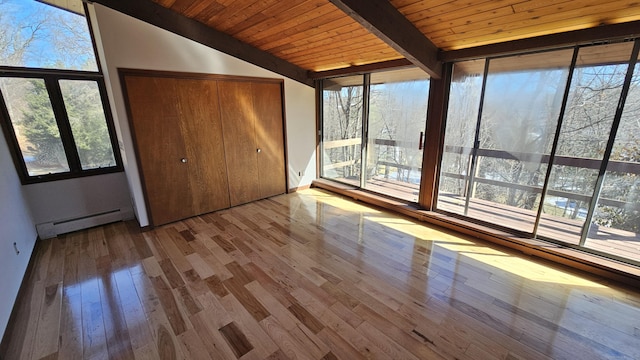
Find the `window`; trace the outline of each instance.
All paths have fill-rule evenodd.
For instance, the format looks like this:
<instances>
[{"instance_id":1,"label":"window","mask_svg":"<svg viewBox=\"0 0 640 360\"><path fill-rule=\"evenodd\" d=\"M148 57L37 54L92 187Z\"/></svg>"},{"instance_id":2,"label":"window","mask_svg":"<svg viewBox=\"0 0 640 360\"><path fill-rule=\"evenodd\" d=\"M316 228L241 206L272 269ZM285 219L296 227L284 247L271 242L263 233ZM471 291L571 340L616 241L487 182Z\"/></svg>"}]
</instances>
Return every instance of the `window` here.
<instances>
[{"instance_id":1,"label":"window","mask_svg":"<svg viewBox=\"0 0 640 360\"><path fill-rule=\"evenodd\" d=\"M420 188L422 157L422 142L425 129L429 88L429 76L418 68L404 69L323 80L322 115L322 177L327 178L410 202L417 202Z\"/></svg>"},{"instance_id":2,"label":"window","mask_svg":"<svg viewBox=\"0 0 640 360\"><path fill-rule=\"evenodd\" d=\"M17 168L23 183L29 183L91 175L122 170L110 114L102 75L99 71L86 19L80 15L34 1L7 0L0 2L0 116L7 141L10 145Z\"/></svg>"},{"instance_id":3,"label":"window","mask_svg":"<svg viewBox=\"0 0 640 360\"><path fill-rule=\"evenodd\" d=\"M440 170L437 209L511 229L530 237L548 240L636 264L640 263L638 224L640 219L640 138L638 130L638 117L640 113L640 67L637 63L640 40L586 46L514 56L491 58L455 63L451 82L443 154Z\"/></svg>"},{"instance_id":4,"label":"window","mask_svg":"<svg viewBox=\"0 0 640 360\"><path fill-rule=\"evenodd\" d=\"M385 72L371 74L369 102L367 161L366 175L364 188L412 202L418 202L423 156L423 144L428 102L429 82L427 75L413 69L405 71Z\"/></svg>"},{"instance_id":5,"label":"window","mask_svg":"<svg viewBox=\"0 0 640 360\"><path fill-rule=\"evenodd\" d=\"M361 152L363 124L364 76L351 76L336 79L324 80L323 85L323 159L322 176L328 178L340 181L356 186L360 186L361 160L362 152Z\"/></svg>"}]
</instances>

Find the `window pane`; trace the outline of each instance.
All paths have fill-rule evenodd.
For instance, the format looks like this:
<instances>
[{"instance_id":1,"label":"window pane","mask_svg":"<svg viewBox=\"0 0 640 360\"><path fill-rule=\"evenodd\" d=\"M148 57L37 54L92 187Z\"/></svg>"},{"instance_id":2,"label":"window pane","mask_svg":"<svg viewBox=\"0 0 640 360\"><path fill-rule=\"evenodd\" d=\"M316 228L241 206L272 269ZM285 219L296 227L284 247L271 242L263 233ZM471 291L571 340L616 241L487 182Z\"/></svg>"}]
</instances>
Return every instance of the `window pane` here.
<instances>
[{"instance_id":1,"label":"window pane","mask_svg":"<svg viewBox=\"0 0 640 360\"><path fill-rule=\"evenodd\" d=\"M419 147L420 133L424 134L428 101L429 85L428 75L418 68L414 68L404 70L383 72L371 74L371 78L368 133L369 137L365 188L409 201L417 202L419 193L423 150Z\"/></svg>"},{"instance_id":2,"label":"window pane","mask_svg":"<svg viewBox=\"0 0 640 360\"><path fill-rule=\"evenodd\" d=\"M538 235L577 245L580 241L582 229L595 188L596 182L626 74L633 42L586 47L579 49L578 60L573 75L569 96L560 134L558 146L551 173L548 190L538 231Z\"/></svg>"},{"instance_id":3,"label":"window pane","mask_svg":"<svg viewBox=\"0 0 640 360\"><path fill-rule=\"evenodd\" d=\"M589 248L602 251L640 262L640 237L638 233L640 229L640 113L640 64L636 64L630 89L625 104L620 125L617 132L613 149L607 169L594 216L585 246Z\"/></svg>"},{"instance_id":4,"label":"window pane","mask_svg":"<svg viewBox=\"0 0 640 360\"><path fill-rule=\"evenodd\" d=\"M66 110L81 164L83 170L117 166L107 126L98 85L95 81L75 80L59 80Z\"/></svg>"},{"instance_id":5,"label":"window pane","mask_svg":"<svg viewBox=\"0 0 640 360\"><path fill-rule=\"evenodd\" d=\"M570 66L573 50L549 52L490 60L481 124L475 182L470 195L478 209L490 206L493 210L488 215L483 211L469 215L527 232L532 232L539 204L547 166L543 157L549 155L557 124Z\"/></svg>"},{"instance_id":6,"label":"window pane","mask_svg":"<svg viewBox=\"0 0 640 360\"><path fill-rule=\"evenodd\" d=\"M0 65L39 68L97 71L97 67L92 42L85 17L77 14L35 1L15 0L2 0L0 4Z\"/></svg>"},{"instance_id":7,"label":"window pane","mask_svg":"<svg viewBox=\"0 0 640 360\"><path fill-rule=\"evenodd\" d=\"M489 64L480 124L477 129L484 61L469 61L456 64L452 78L439 189L438 208L526 232L532 232L539 204L547 166L545 160L550 152L564 93L573 50L557 51L492 59ZM479 135L478 142L474 144L477 131Z\"/></svg>"},{"instance_id":8,"label":"window pane","mask_svg":"<svg viewBox=\"0 0 640 360\"><path fill-rule=\"evenodd\" d=\"M69 167L54 114L44 80L40 79L10 78L0 78L0 89L9 112L10 119L13 126L29 176L68 172Z\"/></svg>"},{"instance_id":9,"label":"window pane","mask_svg":"<svg viewBox=\"0 0 640 360\"><path fill-rule=\"evenodd\" d=\"M465 198L469 179L468 175L471 161L471 153L473 146L479 108L485 60L474 60L454 64L453 74L450 89L449 103L447 115L443 158L442 156L437 208L455 213L464 214Z\"/></svg>"},{"instance_id":10,"label":"window pane","mask_svg":"<svg viewBox=\"0 0 640 360\"><path fill-rule=\"evenodd\" d=\"M361 151L362 133L363 89L363 76L352 76L324 81L323 98L323 162L322 177L334 179L360 186Z\"/></svg>"}]
</instances>

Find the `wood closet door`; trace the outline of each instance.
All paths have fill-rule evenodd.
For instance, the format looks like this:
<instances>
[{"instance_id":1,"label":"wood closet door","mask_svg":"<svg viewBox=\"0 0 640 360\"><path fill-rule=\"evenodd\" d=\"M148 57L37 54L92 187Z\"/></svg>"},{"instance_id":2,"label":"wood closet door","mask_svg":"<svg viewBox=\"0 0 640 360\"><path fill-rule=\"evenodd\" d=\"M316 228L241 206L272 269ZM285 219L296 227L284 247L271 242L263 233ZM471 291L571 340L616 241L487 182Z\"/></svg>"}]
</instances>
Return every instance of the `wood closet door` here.
<instances>
[{"instance_id":1,"label":"wood closet door","mask_svg":"<svg viewBox=\"0 0 640 360\"><path fill-rule=\"evenodd\" d=\"M258 168L258 149L255 134L256 113L254 108L251 82L233 81L219 81L218 85L220 101L220 110L222 122L229 188L229 193L231 206L242 204L261 198L259 173Z\"/></svg>"},{"instance_id":2,"label":"wood closet door","mask_svg":"<svg viewBox=\"0 0 640 360\"><path fill-rule=\"evenodd\" d=\"M192 201L192 216L230 207L228 183L225 162L225 152L222 137L222 128L220 116L217 81L211 80L192 80L185 79L177 81L176 90L179 107L180 125L186 151L187 164Z\"/></svg>"},{"instance_id":3,"label":"wood closet door","mask_svg":"<svg viewBox=\"0 0 640 360\"><path fill-rule=\"evenodd\" d=\"M257 147L262 150L258 155L258 172L260 181L259 185L261 198L282 194L286 192L286 173L284 157L284 142L282 96L281 83L253 83L252 87L255 111L258 116L255 126Z\"/></svg>"},{"instance_id":4,"label":"wood closet door","mask_svg":"<svg viewBox=\"0 0 640 360\"><path fill-rule=\"evenodd\" d=\"M223 145L221 137L221 128L216 81L207 80L126 76L125 81L130 111L131 122L149 210L152 225L160 225L211 211L229 207L228 188Z\"/></svg>"},{"instance_id":5,"label":"wood closet door","mask_svg":"<svg viewBox=\"0 0 640 360\"><path fill-rule=\"evenodd\" d=\"M190 181L186 163L180 161L187 156L183 138L180 127L180 119L176 102L177 79L130 76L125 76L125 84L128 101L130 122L135 142L138 161L145 191L150 219L155 226L191 216L193 211Z\"/></svg>"}]
</instances>

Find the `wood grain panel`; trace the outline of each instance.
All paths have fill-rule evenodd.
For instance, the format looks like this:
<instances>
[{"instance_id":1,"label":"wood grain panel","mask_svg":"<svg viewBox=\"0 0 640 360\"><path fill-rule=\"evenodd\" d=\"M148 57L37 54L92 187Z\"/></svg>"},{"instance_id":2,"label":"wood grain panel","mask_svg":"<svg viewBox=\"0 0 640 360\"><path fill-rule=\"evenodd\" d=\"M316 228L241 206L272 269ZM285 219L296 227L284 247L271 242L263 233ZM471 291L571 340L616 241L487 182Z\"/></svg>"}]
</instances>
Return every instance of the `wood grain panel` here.
<instances>
[{"instance_id":1,"label":"wood grain panel","mask_svg":"<svg viewBox=\"0 0 640 360\"><path fill-rule=\"evenodd\" d=\"M220 332L233 350L235 354L238 358L241 357L253 349L253 346L246 337L234 322L232 322L219 329Z\"/></svg>"},{"instance_id":2,"label":"wood grain panel","mask_svg":"<svg viewBox=\"0 0 640 360\"><path fill-rule=\"evenodd\" d=\"M0 358L80 359L85 358L187 359L191 358L252 359L307 358L312 359L555 359L559 358L602 359L640 359L640 341L637 320L640 316L640 293L637 288L623 287L599 277L545 262L474 238L441 229L312 188L251 203L188 220L176 222L144 233L131 224L115 223L46 240L36 250L33 275L26 280L26 298L17 300L17 316L6 330L10 340ZM195 268L208 266L216 273L202 280ZM136 251L136 237L147 240L149 250ZM268 237L278 235L288 240L276 243ZM124 249L131 249L125 262L120 258ZM189 232L195 238L189 242L182 234ZM181 239L180 249L172 239ZM47 279L58 281L45 286Z\"/></svg>"},{"instance_id":3,"label":"wood grain panel","mask_svg":"<svg viewBox=\"0 0 640 360\"><path fill-rule=\"evenodd\" d=\"M192 201L193 211L192 215L205 213L229 207L228 183L225 165L224 145L221 139L222 127L219 110L217 82L212 80L193 80L181 79L176 84L176 92L179 109L180 123L185 145Z\"/></svg>"},{"instance_id":4,"label":"wood grain panel","mask_svg":"<svg viewBox=\"0 0 640 360\"><path fill-rule=\"evenodd\" d=\"M352 22L349 18L345 18L337 8L336 12L335 20L331 20L331 16L323 23L318 25L315 29L305 32L301 32L284 37L275 36L262 39L256 42L256 46L263 46L271 51L277 51L277 47L284 46L287 48L295 47L301 43L309 43L320 42L330 40L337 41L338 34L347 34L353 32L360 36L365 35L371 36L373 35L365 31L356 23ZM349 41L349 39L343 39L341 40Z\"/></svg>"},{"instance_id":5,"label":"wood grain panel","mask_svg":"<svg viewBox=\"0 0 640 360\"><path fill-rule=\"evenodd\" d=\"M401 55L327 0L264 1L246 0L229 1L191 0L170 1L153 0L159 4L232 36L237 39L310 71L320 71L376 63L387 60L400 59ZM640 20L640 9L633 0L621 0L605 2L593 0L570 1L566 0L504 0L498 1L476 0L435 0L431 1L391 0L391 4L426 37L442 50L461 49L567 31ZM415 36L413 42L422 40Z\"/></svg>"},{"instance_id":6,"label":"wood grain panel","mask_svg":"<svg viewBox=\"0 0 640 360\"><path fill-rule=\"evenodd\" d=\"M306 28L312 27L322 23L322 20L327 21L335 17L325 17L330 14L339 14L331 3L320 0L318 1L306 1L297 6L292 6L291 2L279 2L262 13L270 17L249 27L239 32L231 28L230 31L240 37L247 39L249 43L277 34L281 35L295 33Z\"/></svg>"},{"instance_id":7,"label":"wood grain panel","mask_svg":"<svg viewBox=\"0 0 640 360\"><path fill-rule=\"evenodd\" d=\"M226 162L229 185L230 204L233 206L245 203L260 198L257 148L255 134L255 125L258 114L255 113L254 108L251 82L224 81L219 83L220 108L225 148Z\"/></svg>"},{"instance_id":8,"label":"wood grain panel","mask_svg":"<svg viewBox=\"0 0 640 360\"><path fill-rule=\"evenodd\" d=\"M260 194L261 198L282 194L286 192L284 135L282 89L282 83L252 83L254 109L258 116L258 120L255 124L255 132L257 147L262 150L258 155L258 170Z\"/></svg>"},{"instance_id":9,"label":"wood grain panel","mask_svg":"<svg viewBox=\"0 0 640 360\"><path fill-rule=\"evenodd\" d=\"M159 225L194 215L193 208L193 199L191 195L191 184L186 164L180 160L187 157L185 144L179 125L180 119L177 106L176 91L178 80L167 78L157 78L133 76L125 76L125 82L131 126L135 141L138 164L141 170L151 219L154 225Z\"/></svg>"}]
</instances>

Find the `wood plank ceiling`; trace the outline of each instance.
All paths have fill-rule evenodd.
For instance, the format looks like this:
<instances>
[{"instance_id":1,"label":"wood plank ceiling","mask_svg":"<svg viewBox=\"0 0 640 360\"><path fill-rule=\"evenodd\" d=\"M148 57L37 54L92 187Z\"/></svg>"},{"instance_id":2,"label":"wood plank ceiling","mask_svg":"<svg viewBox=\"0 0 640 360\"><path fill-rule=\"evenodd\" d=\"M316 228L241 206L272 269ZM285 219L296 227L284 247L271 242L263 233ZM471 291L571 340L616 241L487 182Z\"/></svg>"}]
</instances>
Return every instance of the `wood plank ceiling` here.
<instances>
[{"instance_id":1,"label":"wood plank ceiling","mask_svg":"<svg viewBox=\"0 0 640 360\"><path fill-rule=\"evenodd\" d=\"M333 4L341 1L319 0L152 0L160 5L195 20L308 71L321 71L375 63L404 58L401 54ZM617 0L613 1L591 0L390 0L391 4L442 51L454 50L606 25L640 20L640 6L636 0Z\"/></svg>"}]
</instances>

